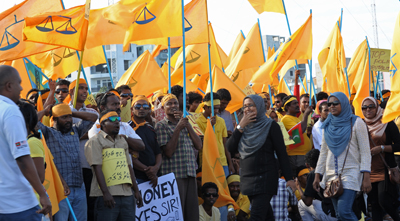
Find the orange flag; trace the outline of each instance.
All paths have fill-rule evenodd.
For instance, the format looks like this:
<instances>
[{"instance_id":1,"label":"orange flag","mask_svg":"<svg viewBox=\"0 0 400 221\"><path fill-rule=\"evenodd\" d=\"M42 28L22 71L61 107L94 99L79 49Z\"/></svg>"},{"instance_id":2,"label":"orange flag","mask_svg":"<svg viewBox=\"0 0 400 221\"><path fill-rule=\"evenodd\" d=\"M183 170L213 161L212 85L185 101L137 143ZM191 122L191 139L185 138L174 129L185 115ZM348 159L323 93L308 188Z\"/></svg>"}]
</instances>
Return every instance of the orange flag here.
<instances>
[{"instance_id":1,"label":"orange flag","mask_svg":"<svg viewBox=\"0 0 400 221\"><path fill-rule=\"evenodd\" d=\"M251 68L257 68L264 63L264 54L262 48L262 42L260 36L260 32L258 23L256 23L249 32L245 40L236 54L234 58L230 63L228 67L226 67L225 73L232 79L238 79L240 74L242 74L244 70ZM243 82L243 84L247 84L250 82Z\"/></svg>"},{"instance_id":2,"label":"orange flag","mask_svg":"<svg viewBox=\"0 0 400 221\"><path fill-rule=\"evenodd\" d=\"M358 74L362 72L363 72L365 59L365 55L367 48L368 50L367 42L365 39L357 48L353 54L347 69L349 83L351 91L351 94L355 94L358 87L359 81L355 81L356 76L360 75Z\"/></svg>"},{"instance_id":3,"label":"orange flag","mask_svg":"<svg viewBox=\"0 0 400 221\"><path fill-rule=\"evenodd\" d=\"M285 8L284 10L283 0L248 0L255 10L260 14L264 12L274 12L278 13L285 14Z\"/></svg>"},{"instance_id":4,"label":"orange flag","mask_svg":"<svg viewBox=\"0 0 400 221\"><path fill-rule=\"evenodd\" d=\"M391 56L390 74L391 80L391 95L386 106L382 120L383 124L389 122L400 116L400 74L397 73L400 66L400 44L398 40L396 40L400 38L400 12L396 21L394 30L393 39L397 39L392 41Z\"/></svg>"},{"instance_id":5,"label":"orange flag","mask_svg":"<svg viewBox=\"0 0 400 221\"><path fill-rule=\"evenodd\" d=\"M53 161L54 158L51 153L47 145L44 136L43 138L43 135L41 140L45 150L45 160L47 167L46 165L45 174L45 180L43 184L49 196L50 200L52 204L52 215L53 215L59 211L59 206L58 206L61 201L67 197L64 194L64 188L61 181L58 171Z\"/></svg>"},{"instance_id":6,"label":"orange flag","mask_svg":"<svg viewBox=\"0 0 400 221\"><path fill-rule=\"evenodd\" d=\"M213 91L215 92L220 89L224 88L228 90L230 92L232 99L226 109L228 111L231 113L239 109L243 106L243 100L246 96L242 89L231 80L219 67L215 66L213 68L212 75ZM209 82L208 85L206 93L210 92L211 91Z\"/></svg>"},{"instance_id":7,"label":"orange flag","mask_svg":"<svg viewBox=\"0 0 400 221\"><path fill-rule=\"evenodd\" d=\"M39 112L43 110L44 110L43 104L43 100L41 94L42 93L39 93L37 101L37 111Z\"/></svg>"},{"instance_id":8,"label":"orange flag","mask_svg":"<svg viewBox=\"0 0 400 221\"><path fill-rule=\"evenodd\" d=\"M224 67L228 67L230 63L234 58L239 50L241 46L245 40L245 39L242 33L239 33L235 40L234 44L233 45L229 54L226 62L224 62Z\"/></svg>"},{"instance_id":9,"label":"orange flag","mask_svg":"<svg viewBox=\"0 0 400 221\"><path fill-rule=\"evenodd\" d=\"M69 9L56 12L51 12L25 18L25 26L23 30L24 41L28 41L41 43L71 48L77 50L82 51L85 45L88 27L90 0L86 0L86 4L81 6L77 6Z\"/></svg>"},{"instance_id":10,"label":"orange flag","mask_svg":"<svg viewBox=\"0 0 400 221\"><path fill-rule=\"evenodd\" d=\"M134 95L143 95L147 96L152 94L155 91L168 87L168 82L157 63L151 55L149 51L146 50L129 68L122 76L115 87L118 87L125 84L131 87L131 90Z\"/></svg>"},{"instance_id":11,"label":"orange flag","mask_svg":"<svg viewBox=\"0 0 400 221\"><path fill-rule=\"evenodd\" d=\"M193 0L184 6L185 34L185 44L187 45L203 43L208 43L208 31L207 27L208 23L207 12L207 4L206 0ZM168 38L160 38L152 39L137 41L133 41L133 43L141 45L148 44L157 44L162 45L161 50L167 49L168 43ZM172 37L170 39L170 44L171 48L182 47L182 32L180 36Z\"/></svg>"},{"instance_id":12,"label":"orange flag","mask_svg":"<svg viewBox=\"0 0 400 221\"><path fill-rule=\"evenodd\" d=\"M355 114L360 117L364 118L361 107L363 99L369 96L369 76L370 72L369 65L370 60L369 59L369 55L368 50L365 50L363 62L360 64L362 67L362 72L361 72L355 77L355 81L359 82L358 86L356 89L356 94L352 104L353 104L355 110ZM368 45L366 45L367 47L368 49Z\"/></svg>"},{"instance_id":13,"label":"orange flag","mask_svg":"<svg viewBox=\"0 0 400 221\"><path fill-rule=\"evenodd\" d=\"M59 11L63 9L62 6L61 1L51 0L25 0L0 14L0 27L2 27L1 31L3 34L0 44L0 61L7 61L15 60L19 58L27 57L34 54L40 53L51 50L58 47L44 44L23 41L24 18L35 15L39 13Z\"/></svg>"},{"instance_id":14,"label":"orange flag","mask_svg":"<svg viewBox=\"0 0 400 221\"><path fill-rule=\"evenodd\" d=\"M288 95L292 94L291 90L288 87L284 80L282 79L283 80L279 81L278 89L278 93L286 93Z\"/></svg>"},{"instance_id":15,"label":"orange flag","mask_svg":"<svg viewBox=\"0 0 400 221\"><path fill-rule=\"evenodd\" d=\"M215 183L218 187L218 192L219 196L214 206L217 207L221 207L230 204L234 205L235 209L239 208L235 201L231 198L228 186L220 159L217 142L213 128L211 124L210 120L207 120L207 126L206 130L204 134L203 151L202 160L202 185L207 182L211 182Z\"/></svg>"},{"instance_id":16,"label":"orange flag","mask_svg":"<svg viewBox=\"0 0 400 221\"><path fill-rule=\"evenodd\" d=\"M271 56L272 58L272 56L275 52L275 47L269 48L271 47L268 47L268 51L267 58L268 60Z\"/></svg>"}]
</instances>

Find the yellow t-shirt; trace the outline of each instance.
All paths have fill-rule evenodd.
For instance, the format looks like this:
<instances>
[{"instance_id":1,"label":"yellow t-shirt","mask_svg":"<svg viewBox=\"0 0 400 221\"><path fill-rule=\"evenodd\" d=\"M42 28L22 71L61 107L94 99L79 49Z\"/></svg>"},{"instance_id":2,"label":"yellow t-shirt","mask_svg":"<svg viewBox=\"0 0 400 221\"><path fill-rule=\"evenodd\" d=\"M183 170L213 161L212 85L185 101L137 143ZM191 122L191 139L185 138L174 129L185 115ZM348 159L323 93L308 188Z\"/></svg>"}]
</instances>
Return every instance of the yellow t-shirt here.
<instances>
[{"instance_id":1,"label":"yellow t-shirt","mask_svg":"<svg viewBox=\"0 0 400 221\"><path fill-rule=\"evenodd\" d=\"M44 147L42 143L39 139L35 137L32 137L28 139L28 146L29 144L31 155L30 153L31 158L35 158L39 157L43 158L43 165L45 162L45 154ZM36 196L38 200L38 202L40 202L40 198L36 191L34 191ZM39 204L41 207L40 203Z\"/></svg>"},{"instance_id":2,"label":"yellow t-shirt","mask_svg":"<svg viewBox=\"0 0 400 221\"><path fill-rule=\"evenodd\" d=\"M220 159L223 167L224 166L228 166L227 159L225 153L225 148L223 142L223 138L225 138L228 136L225 122L223 118L216 116L216 124L214 125L214 129L217 141L219 154L220 154ZM207 119L203 116L205 115L201 114L196 121L196 122L204 134L207 126Z\"/></svg>"},{"instance_id":3,"label":"yellow t-shirt","mask_svg":"<svg viewBox=\"0 0 400 221\"><path fill-rule=\"evenodd\" d=\"M285 116L281 114L281 113L277 111L275 112L277 115L279 120L280 118L280 120Z\"/></svg>"},{"instance_id":4,"label":"yellow t-shirt","mask_svg":"<svg viewBox=\"0 0 400 221\"><path fill-rule=\"evenodd\" d=\"M301 196L299 191L297 189L295 192L295 195L298 201L301 200ZM303 190L303 194L305 190L305 188L300 188Z\"/></svg>"},{"instance_id":5,"label":"yellow t-shirt","mask_svg":"<svg viewBox=\"0 0 400 221\"><path fill-rule=\"evenodd\" d=\"M43 116L42 119L43 126L44 125L48 127L50 127L50 118L52 117L48 116Z\"/></svg>"},{"instance_id":6,"label":"yellow t-shirt","mask_svg":"<svg viewBox=\"0 0 400 221\"><path fill-rule=\"evenodd\" d=\"M244 211L244 212L249 215L246 217L250 218L250 203L249 199L246 195L242 195L241 192L236 202L239 207L239 209L235 210L236 215L237 217L240 211L240 210Z\"/></svg>"},{"instance_id":7,"label":"yellow t-shirt","mask_svg":"<svg viewBox=\"0 0 400 221\"><path fill-rule=\"evenodd\" d=\"M199 205L199 221L220 221L221 219L221 213L220 215L219 209L214 206L212 208L212 215L211 217L207 214L202 205Z\"/></svg>"},{"instance_id":8,"label":"yellow t-shirt","mask_svg":"<svg viewBox=\"0 0 400 221\"><path fill-rule=\"evenodd\" d=\"M290 150L288 145L287 147L287 152L289 156L300 155L304 155L309 151L311 150L311 143L309 138L307 135L307 131L303 131L303 135L304 143L303 145L291 150ZM281 120L285 127L287 131L288 131L296 125L301 122L299 118L289 115L285 115Z\"/></svg>"},{"instance_id":9,"label":"yellow t-shirt","mask_svg":"<svg viewBox=\"0 0 400 221\"><path fill-rule=\"evenodd\" d=\"M400 116L396 118L395 121L394 121L397 126L400 132ZM396 152L393 154L397 155L400 155L400 152Z\"/></svg>"}]
</instances>

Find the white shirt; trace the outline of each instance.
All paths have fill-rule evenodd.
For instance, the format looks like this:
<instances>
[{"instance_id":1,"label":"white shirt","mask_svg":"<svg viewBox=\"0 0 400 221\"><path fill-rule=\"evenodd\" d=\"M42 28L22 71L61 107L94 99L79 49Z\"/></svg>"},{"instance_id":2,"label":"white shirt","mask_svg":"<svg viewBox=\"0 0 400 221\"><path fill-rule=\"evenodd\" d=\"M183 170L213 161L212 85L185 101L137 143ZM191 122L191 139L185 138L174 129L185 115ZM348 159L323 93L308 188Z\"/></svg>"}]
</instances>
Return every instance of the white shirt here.
<instances>
[{"instance_id":1,"label":"white shirt","mask_svg":"<svg viewBox=\"0 0 400 221\"><path fill-rule=\"evenodd\" d=\"M119 134L122 135L126 135L131 138L135 139L139 139L141 140L140 136L138 136L131 126L128 123L124 122L120 122L120 127ZM88 135L89 139L99 133L101 129L100 126L99 120L98 119L90 130L89 129Z\"/></svg>"},{"instance_id":2,"label":"white shirt","mask_svg":"<svg viewBox=\"0 0 400 221\"><path fill-rule=\"evenodd\" d=\"M27 133L24 119L17 105L13 101L6 97L0 95L0 214L18 213L32 208L38 205L33 189L20 170L17 164L16 159L22 156L30 155L30 149L27 140Z\"/></svg>"},{"instance_id":3,"label":"white shirt","mask_svg":"<svg viewBox=\"0 0 400 221\"><path fill-rule=\"evenodd\" d=\"M321 150L322 136L322 128L321 130L322 123L320 118L314 125L312 131L312 135L314 147L316 149Z\"/></svg>"},{"instance_id":4,"label":"white shirt","mask_svg":"<svg viewBox=\"0 0 400 221\"><path fill-rule=\"evenodd\" d=\"M83 139L85 140L80 140L80 155L81 167L84 168L89 169L91 168L85 157L84 150L85 145L88 140L89 139ZM72 111L87 112L96 114L99 118L99 115L97 111L91 108L87 108L84 103L81 109L77 110L73 107L73 105L72 100L69 105ZM83 119L77 118L73 118L73 124L76 124L82 120Z\"/></svg>"}]
</instances>

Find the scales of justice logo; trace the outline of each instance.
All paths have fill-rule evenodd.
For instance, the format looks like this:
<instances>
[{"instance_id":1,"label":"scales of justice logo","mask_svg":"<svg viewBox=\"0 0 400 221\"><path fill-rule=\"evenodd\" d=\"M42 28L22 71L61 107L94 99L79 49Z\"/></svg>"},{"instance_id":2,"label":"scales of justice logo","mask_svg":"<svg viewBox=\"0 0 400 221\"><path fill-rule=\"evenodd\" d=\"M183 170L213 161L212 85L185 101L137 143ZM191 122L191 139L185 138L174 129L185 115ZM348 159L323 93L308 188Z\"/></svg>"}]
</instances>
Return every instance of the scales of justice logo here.
<instances>
[{"instance_id":1,"label":"scales of justice logo","mask_svg":"<svg viewBox=\"0 0 400 221\"><path fill-rule=\"evenodd\" d=\"M18 21L16 15L14 15L15 22L10 25L6 27L1 40L0 45L0 51L6 51L11 49L17 46L20 42L20 40L18 39L9 32L8 29L13 26L19 23L24 21L24 19Z\"/></svg>"}]
</instances>

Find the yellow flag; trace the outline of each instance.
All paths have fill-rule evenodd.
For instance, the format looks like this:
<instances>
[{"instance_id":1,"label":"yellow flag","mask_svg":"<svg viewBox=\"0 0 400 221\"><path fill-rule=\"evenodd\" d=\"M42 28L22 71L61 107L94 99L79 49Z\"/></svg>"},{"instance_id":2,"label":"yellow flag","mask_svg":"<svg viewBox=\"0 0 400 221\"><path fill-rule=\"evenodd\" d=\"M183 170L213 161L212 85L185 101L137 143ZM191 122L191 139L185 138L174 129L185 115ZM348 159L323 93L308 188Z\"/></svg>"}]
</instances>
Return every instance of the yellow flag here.
<instances>
[{"instance_id":1,"label":"yellow flag","mask_svg":"<svg viewBox=\"0 0 400 221\"><path fill-rule=\"evenodd\" d=\"M367 42L365 39L357 48L353 54L353 55L348 66L347 72L348 74L349 83L351 91L351 94L355 94L357 91L358 87L361 82L361 77L364 71L364 65L366 61L365 58L368 48Z\"/></svg>"},{"instance_id":2,"label":"yellow flag","mask_svg":"<svg viewBox=\"0 0 400 221\"><path fill-rule=\"evenodd\" d=\"M88 67L95 66L101 64L103 64L107 62L104 54L103 48L102 46L98 46L90 49L87 49L85 46L85 51L83 57L83 64L82 62L83 67ZM77 68L78 70L78 67Z\"/></svg>"},{"instance_id":3,"label":"yellow flag","mask_svg":"<svg viewBox=\"0 0 400 221\"><path fill-rule=\"evenodd\" d=\"M43 101L41 94L39 93L37 101L37 111L39 112L43 110L44 110Z\"/></svg>"},{"instance_id":4,"label":"yellow flag","mask_svg":"<svg viewBox=\"0 0 400 221\"><path fill-rule=\"evenodd\" d=\"M256 23L249 32L245 40L236 54L234 58L230 63L228 67L226 67L225 73L232 79L238 79L240 74L244 74L243 70L251 68L256 68L260 66L264 63L264 56L262 46L262 42L260 36L260 32L258 23ZM244 84L248 84L250 82L243 82Z\"/></svg>"},{"instance_id":5,"label":"yellow flag","mask_svg":"<svg viewBox=\"0 0 400 221\"><path fill-rule=\"evenodd\" d=\"M197 92L203 95L204 96L207 89L208 84L209 80L209 73L207 73L202 75L196 74L195 76L192 80L192 81L196 86L197 84Z\"/></svg>"},{"instance_id":6,"label":"yellow flag","mask_svg":"<svg viewBox=\"0 0 400 221\"><path fill-rule=\"evenodd\" d=\"M345 76L344 69L346 66L346 61L343 42L339 28L337 23L335 23L334 27L330 34L321 51L318 56L318 61L323 75L323 79L326 80L326 90L330 92L342 91L344 93L349 96L346 78Z\"/></svg>"},{"instance_id":7,"label":"yellow flag","mask_svg":"<svg viewBox=\"0 0 400 221\"><path fill-rule=\"evenodd\" d=\"M400 115L400 74L397 73L400 66L400 42L397 40L392 40L391 57L390 75L391 79L391 95L386 106L382 120L383 124L389 122L393 120ZM393 39L398 39L399 39L400 35L400 14L399 14L396 21L394 30Z\"/></svg>"},{"instance_id":8,"label":"yellow flag","mask_svg":"<svg viewBox=\"0 0 400 221\"><path fill-rule=\"evenodd\" d=\"M356 115L362 118L364 118L361 107L363 99L369 96L369 73L370 75L369 62L370 62L369 57L368 49L364 51L364 56L363 60L360 64L362 71L358 73L355 77L355 81L359 82L356 88L356 94L352 103L354 107ZM367 44L366 44L367 48L368 48Z\"/></svg>"},{"instance_id":9,"label":"yellow flag","mask_svg":"<svg viewBox=\"0 0 400 221\"><path fill-rule=\"evenodd\" d=\"M275 47L270 48L269 46L268 51L267 58L268 60L271 56L272 58L272 56L275 52Z\"/></svg>"},{"instance_id":10,"label":"yellow flag","mask_svg":"<svg viewBox=\"0 0 400 221\"><path fill-rule=\"evenodd\" d=\"M270 59L265 62L253 76L252 81L253 83L257 83L277 85L279 84L278 79L278 73L288 60L303 59L312 59L312 13L305 23L289 38L283 43Z\"/></svg>"},{"instance_id":11,"label":"yellow flag","mask_svg":"<svg viewBox=\"0 0 400 221\"><path fill-rule=\"evenodd\" d=\"M161 70L163 73L166 79L168 79L168 73L169 75L168 68L168 64L166 61L161 68ZM170 69L170 73L172 74L174 70L174 69L171 65Z\"/></svg>"},{"instance_id":12,"label":"yellow flag","mask_svg":"<svg viewBox=\"0 0 400 221\"><path fill-rule=\"evenodd\" d=\"M103 13L108 7L100 9L94 9L90 11L89 24L87 38L86 47L90 49L94 47L104 45L119 44L123 44L126 31L127 30L118 25L103 17Z\"/></svg>"},{"instance_id":13,"label":"yellow flag","mask_svg":"<svg viewBox=\"0 0 400 221\"><path fill-rule=\"evenodd\" d=\"M256 68L250 68L243 70L238 71L240 72L235 73L231 76L231 80L236 84L243 90L248 86L251 79L254 74L258 69L258 67L254 67Z\"/></svg>"},{"instance_id":14,"label":"yellow flag","mask_svg":"<svg viewBox=\"0 0 400 221\"><path fill-rule=\"evenodd\" d=\"M228 111L231 113L239 109L243 106L243 100L246 96L242 89L238 86L225 74L223 72L219 67L215 66L213 67L212 76L213 90L214 92L220 89L224 88L228 90L230 92L232 99L226 109ZM210 92L211 91L210 86L208 84L206 93Z\"/></svg>"},{"instance_id":15,"label":"yellow flag","mask_svg":"<svg viewBox=\"0 0 400 221\"><path fill-rule=\"evenodd\" d=\"M221 207L230 204L234 205L235 209L239 208L236 203L232 198L230 194L228 186L224 173L223 167L221 163L220 156L218 150L217 140L212 126L210 120L207 120L207 125L206 130L204 134L203 151L202 160L202 184L209 182L215 183L218 187L218 192L219 196L214 206L217 207Z\"/></svg>"},{"instance_id":16,"label":"yellow flag","mask_svg":"<svg viewBox=\"0 0 400 221\"><path fill-rule=\"evenodd\" d=\"M128 50L131 42L133 42L147 39L164 38L178 36L182 35L182 14L181 1L179 0L171 0L167 1L163 0L153 0L140 7L135 8L131 14L131 15L134 20L130 25L125 35L124 42L124 50ZM127 22L126 20L120 21L124 17L117 18L118 14L113 15L109 13L103 13L104 17L118 24Z\"/></svg>"},{"instance_id":17,"label":"yellow flag","mask_svg":"<svg viewBox=\"0 0 400 221\"><path fill-rule=\"evenodd\" d=\"M154 58L159 55L159 54L161 50L161 45L156 45L156 46L153 50L151 54L153 58Z\"/></svg>"},{"instance_id":18,"label":"yellow flag","mask_svg":"<svg viewBox=\"0 0 400 221\"><path fill-rule=\"evenodd\" d=\"M254 9L260 14L264 12L274 12L278 13L285 14L285 8L284 10L283 0L248 0Z\"/></svg>"},{"instance_id":19,"label":"yellow flag","mask_svg":"<svg viewBox=\"0 0 400 221\"><path fill-rule=\"evenodd\" d=\"M86 4L81 6L77 6L70 9L64 10L57 12L51 12L25 18L25 26L23 30L24 41L28 41L53 45L58 46L66 47L81 51L83 50L85 45L88 27L88 17L86 17ZM88 0L88 1L90 5L90 0Z\"/></svg>"},{"instance_id":20,"label":"yellow flag","mask_svg":"<svg viewBox=\"0 0 400 221\"><path fill-rule=\"evenodd\" d=\"M206 0L193 0L185 5L184 8L185 35L185 44L187 45L203 43L208 43L208 31L207 26L208 22L207 15L207 5ZM136 44L142 45L147 44L157 44L162 45L161 50L167 49L168 43L168 38L162 37L164 38L159 38L137 41L132 41ZM171 48L182 47L182 32L180 35L175 37L170 37L170 44Z\"/></svg>"},{"instance_id":21,"label":"yellow flag","mask_svg":"<svg viewBox=\"0 0 400 221\"><path fill-rule=\"evenodd\" d=\"M220 58L224 68L225 67L227 66L223 65L227 62L228 57L226 53L224 51L220 46L218 43L217 43L219 55L220 55Z\"/></svg>"},{"instance_id":22,"label":"yellow flag","mask_svg":"<svg viewBox=\"0 0 400 221\"><path fill-rule=\"evenodd\" d=\"M292 94L290 89L288 87L285 81L282 79L283 80L279 81L278 89L278 93L284 93L288 95Z\"/></svg>"},{"instance_id":23,"label":"yellow flag","mask_svg":"<svg viewBox=\"0 0 400 221\"><path fill-rule=\"evenodd\" d=\"M235 40L234 44L233 45L229 54L226 62L224 62L224 67L228 67L230 63L234 58L239 50L241 46L245 40L245 39L242 33L239 33Z\"/></svg>"},{"instance_id":24,"label":"yellow flag","mask_svg":"<svg viewBox=\"0 0 400 221\"><path fill-rule=\"evenodd\" d=\"M148 51L146 50L129 68L122 76L118 82L116 87L123 85L128 85L134 95L142 95L146 96L150 95L155 91L168 87L168 82L157 63Z\"/></svg>"},{"instance_id":25,"label":"yellow flag","mask_svg":"<svg viewBox=\"0 0 400 221\"><path fill-rule=\"evenodd\" d=\"M46 165L45 174L45 180L43 184L49 196L50 201L52 204L52 213L53 215L59 211L59 207L58 204L67 197L64 194L64 189L57 169L53 161L54 158L51 153L47 145L44 136L43 138L43 135L41 140L45 150L45 160L47 167Z\"/></svg>"},{"instance_id":26,"label":"yellow flag","mask_svg":"<svg viewBox=\"0 0 400 221\"><path fill-rule=\"evenodd\" d=\"M208 73L209 73L209 66L208 47L208 43L198 44L190 45L186 47L185 55L186 65L186 77L190 79L196 74L202 75ZM212 29L211 24L209 24L210 43L211 65L216 65L222 69L223 65L219 53L217 45ZM183 76L183 51L179 56L177 60L175 65L175 69L171 76L172 86L182 80Z\"/></svg>"},{"instance_id":27,"label":"yellow flag","mask_svg":"<svg viewBox=\"0 0 400 221\"><path fill-rule=\"evenodd\" d=\"M39 13L59 11L63 9L62 6L61 1L49 0L26 0L21 3L16 5L0 14L0 27L2 27L2 36L0 44L0 61L7 61L15 60L19 58L27 57L34 54L40 53L51 50L58 47L49 45L23 41L24 18L35 15Z\"/></svg>"}]
</instances>

